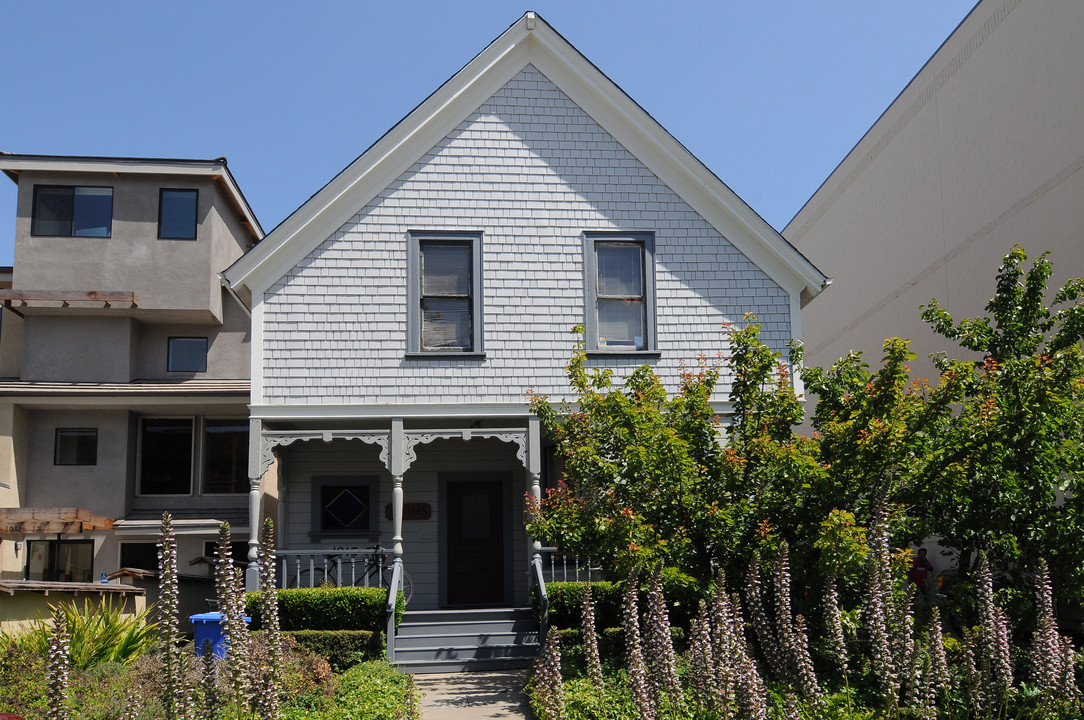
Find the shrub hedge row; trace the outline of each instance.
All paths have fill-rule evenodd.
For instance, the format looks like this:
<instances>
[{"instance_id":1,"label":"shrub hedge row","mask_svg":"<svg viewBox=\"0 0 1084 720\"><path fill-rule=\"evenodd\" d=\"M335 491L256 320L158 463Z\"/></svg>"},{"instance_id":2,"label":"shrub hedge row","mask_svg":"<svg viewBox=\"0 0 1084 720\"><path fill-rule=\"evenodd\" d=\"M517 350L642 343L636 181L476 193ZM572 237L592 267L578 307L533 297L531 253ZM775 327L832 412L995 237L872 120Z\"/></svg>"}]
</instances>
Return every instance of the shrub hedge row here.
<instances>
[{"instance_id":1,"label":"shrub hedge row","mask_svg":"<svg viewBox=\"0 0 1084 720\"><path fill-rule=\"evenodd\" d=\"M386 630L386 607L387 591L381 588L366 587L312 588L282 589L278 591L278 605L280 626L283 631L317 630L337 631L348 630L364 630L379 634ZM259 629L263 626L260 613L259 593L252 592L246 596L246 613L252 616L252 629ZM401 621L404 605L403 597L400 592L396 610L396 624Z\"/></svg>"},{"instance_id":2,"label":"shrub hedge row","mask_svg":"<svg viewBox=\"0 0 1084 720\"><path fill-rule=\"evenodd\" d=\"M284 633L292 638L300 645L325 658L334 672L341 672L364 661L384 659L384 633L365 630L295 630Z\"/></svg>"},{"instance_id":3,"label":"shrub hedge row","mask_svg":"<svg viewBox=\"0 0 1084 720\"><path fill-rule=\"evenodd\" d=\"M602 629L622 626L621 613L624 582L553 582L545 584L549 601L549 623L551 627L566 628L580 628L584 587L590 583L595 611L596 627ZM663 570L663 591L667 601L671 626L688 629L692 618L696 616L700 600L706 597L705 591L699 587L694 579L670 568ZM540 612L536 589L532 587L531 594L532 604L537 619ZM639 599L641 609L646 607L646 593L642 584Z\"/></svg>"}]
</instances>

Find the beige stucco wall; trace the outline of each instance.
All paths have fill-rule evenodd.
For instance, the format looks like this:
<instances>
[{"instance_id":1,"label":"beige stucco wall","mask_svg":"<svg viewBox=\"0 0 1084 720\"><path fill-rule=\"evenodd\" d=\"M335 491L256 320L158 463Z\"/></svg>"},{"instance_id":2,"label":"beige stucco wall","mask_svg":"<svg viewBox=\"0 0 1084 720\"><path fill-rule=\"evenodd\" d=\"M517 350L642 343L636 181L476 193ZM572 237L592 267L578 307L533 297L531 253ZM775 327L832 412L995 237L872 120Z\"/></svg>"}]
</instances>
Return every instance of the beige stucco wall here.
<instances>
[{"instance_id":1,"label":"beige stucco wall","mask_svg":"<svg viewBox=\"0 0 1084 720\"><path fill-rule=\"evenodd\" d=\"M36 315L25 319L23 326L22 379L28 381L69 381L126 383L132 379L132 361L138 336L138 326L131 317L105 317L66 315Z\"/></svg>"},{"instance_id":2,"label":"beige stucco wall","mask_svg":"<svg viewBox=\"0 0 1084 720\"><path fill-rule=\"evenodd\" d=\"M139 336L132 373L132 379L150 379L173 380L190 378L209 379L243 379L249 376L249 336L250 328L248 316L234 298L228 297L225 290L216 288L222 296L222 325L162 324L139 323ZM200 373L167 372L168 341L170 337L204 337L208 338L207 371Z\"/></svg>"},{"instance_id":3,"label":"beige stucco wall","mask_svg":"<svg viewBox=\"0 0 1084 720\"><path fill-rule=\"evenodd\" d=\"M87 602L93 606L100 602L99 595L78 594L54 591L47 595L31 591L18 591L13 595L5 594L4 600L0 605L0 631L15 633L39 620L48 620L51 614L50 605L75 603L80 608ZM115 604L123 603L124 615L135 615L145 611L147 604L145 595L130 593L108 593L105 598Z\"/></svg>"},{"instance_id":4,"label":"beige stucco wall","mask_svg":"<svg viewBox=\"0 0 1084 720\"><path fill-rule=\"evenodd\" d=\"M26 489L26 480L27 412L19 406L9 403L0 403L0 507L7 508L22 507ZM22 577L23 556L16 553L16 538L0 539L0 578Z\"/></svg>"},{"instance_id":5,"label":"beige stucco wall","mask_svg":"<svg viewBox=\"0 0 1084 720\"><path fill-rule=\"evenodd\" d=\"M914 373L928 378L934 371L926 355L941 350L962 354L951 343L934 335L919 319L919 306L935 298L958 319L979 315L994 291L994 277L1003 255L1017 242L1033 257L1051 250L1056 273L1051 286L1084 274L1084 129L1084 42L1084 3L983 0L783 232L785 236L833 279L835 284L802 311L808 363L826 366L852 349L863 350L874 364L886 336L911 338L919 358Z\"/></svg>"},{"instance_id":6,"label":"beige stucco wall","mask_svg":"<svg viewBox=\"0 0 1084 720\"><path fill-rule=\"evenodd\" d=\"M25 504L30 507L81 507L103 517L122 518L128 509L128 459L130 424L129 413L123 410L72 409L68 410L31 410L28 414L27 470L32 482L28 483ZM55 432L57 428L97 428L98 434L96 465L54 465Z\"/></svg>"},{"instance_id":7,"label":"beige stucco wall","mask_svg":"<svg viewBox=\"0 0 1084 720\"><path fill-rule=\"evenodd\" d=\"M221 317L221 296L217 274L223 267L214 267L213 223L204 225L215 201L216 189L210 178L145 175L114 175L102 173L47 173L28 171L20 175L17 209L14 288L22 290L67 290L132 291L138 296L140 308L208 311L216 318ZM104 186L113 187L113 216L111 237L37 237L30 235L34 184ZM159 192L160 188L193 188L199 191L197 240L158 240Z\"/></svg>"}]
</instances>

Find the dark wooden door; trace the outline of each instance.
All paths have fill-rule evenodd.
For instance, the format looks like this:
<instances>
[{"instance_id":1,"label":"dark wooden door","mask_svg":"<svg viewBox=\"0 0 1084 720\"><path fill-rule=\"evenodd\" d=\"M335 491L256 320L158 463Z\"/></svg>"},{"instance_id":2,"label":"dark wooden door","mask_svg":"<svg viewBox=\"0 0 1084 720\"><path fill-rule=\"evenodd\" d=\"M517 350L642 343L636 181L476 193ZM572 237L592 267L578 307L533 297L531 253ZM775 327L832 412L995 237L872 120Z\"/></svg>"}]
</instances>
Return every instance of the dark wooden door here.
<instances>
[{"instance_id":1,"label":"dark wooden door","mask_svg":"<svg viewBox=\"0 0 1084 720\"><path fill-rule=\"evenodd\" d=\"M446 570L447 584L447 604L452 605L483 605L500 604L505 601L505 566L503 494L503 483L499 481L448 481L446 489L447 518Z\"/></svg>"}]
</instances>

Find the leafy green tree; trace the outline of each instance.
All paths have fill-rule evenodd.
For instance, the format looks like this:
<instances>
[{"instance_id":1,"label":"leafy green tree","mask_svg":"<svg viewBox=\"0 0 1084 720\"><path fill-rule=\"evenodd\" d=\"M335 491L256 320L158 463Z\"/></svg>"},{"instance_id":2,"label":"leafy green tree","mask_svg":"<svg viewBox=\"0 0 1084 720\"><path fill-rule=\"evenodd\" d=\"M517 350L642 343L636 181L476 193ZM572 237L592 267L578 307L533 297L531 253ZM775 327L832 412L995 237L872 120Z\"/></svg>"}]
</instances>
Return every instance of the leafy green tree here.
<instances>
[{"instance_id":1,"label":"leafy green tree","mask_svg":"<svg viewBox=\"0 0 1084 720\"><path fill-rule=\"evenodd\" d=\"M532 407L549 435L556 441L564 466L564 478L558 487L549 491L528 526L529 532L567 551L604 561L624 573L640 563L662 563L669 566L709 568L710 545L724 531L729 518L717 479L721 460L714 414L709 401L719 377L718 368L702 361L697 370L683 370L679 391L671 398L649 365L634 370L619 389L613 386L611 369L587 368L587 357L581 340L566 369L576 400L575 407L554 408L546 397L532 396Z\"/></svg>"},{"instance_id":2,"label":"leafy green tree","mask_svg":"<svg viewBox=\"0 0 1084 720\"><path fill-rule=\"evenodd\" d=\"M627 377L622 387L614 387L611 370L587 367L583 342L578 343L566 371L577 401L574 406L554 408L545 397L532 397L532 406L548 434L555 440L565 468L561 485L548 492L527 530L568 552L592 556L623 572L639 564L663 563L708 582L713 562L733 571L734 578L744 571L751 552L766 541L787 540L793 545L806 529L809 548L821 520L822 502L806 503L823 489L823 472L815 456L815 442L793 434L793 426L802 420L802 406L793 388L789 364L759 341L759 328L751 317L744 328L726 328L732 354L729 360L733 412L724 428L712 409L711 398L720 380L722 366L701 358L695 370L683 368L679 389L671 397L648 365L638 368ZM793 351L789 363L800 363L800 350Z\"/></svg>"},{"instance_id":3,"label":"leafy green tree","mask_svg":"<svg viewBox=\"0 0 1084 720\"><path fill-rule=\"evenodd\" d=\"M1017 246L1006 256L998 272L996 293L986 306L987 316L955 322L949 312L932 300L921 315L938 333L959 343L963 349L982 354L982 361L968 362L936 359L944 375L955 378L965 390L958 416L940 439L935 462L939 469L920 496L921 514L927 532L942 536L941 544L961 551L961 566L966 572L977 552L986 551L991 563L1003 570L1019 563L1030 565L1042 555L1049 560L1053 577L1064 594L1079 594L1084 574L1084 500L1081 493L1084 453L1084 358L1080 349L1084 330L1083 280L1072 280L1056 292L1049 307L1045 295L1053 264L1044 253L1025 274L1026 253Z\"/></svg>"}]
</instances>

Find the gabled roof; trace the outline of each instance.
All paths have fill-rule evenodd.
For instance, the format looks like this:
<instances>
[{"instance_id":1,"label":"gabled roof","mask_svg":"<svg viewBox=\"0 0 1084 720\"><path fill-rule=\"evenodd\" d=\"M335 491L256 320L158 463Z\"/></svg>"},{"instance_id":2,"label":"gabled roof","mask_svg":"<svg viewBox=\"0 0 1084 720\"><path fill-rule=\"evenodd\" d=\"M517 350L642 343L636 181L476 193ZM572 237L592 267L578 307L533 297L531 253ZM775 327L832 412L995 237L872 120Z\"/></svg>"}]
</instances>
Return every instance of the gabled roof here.
<instances>
[{"instance_id":1,"label":"gabled roof","mask_svg":"<svg viewBox=\"0 0 1084 720\"><path fill-rule=\"evenodd\" d=\"M225 196L237 210L242 224L252 237L254 243L258 243L264 236L264 231L228 168L226 158L220 157L213 160L74 156L21 154L0 152L0 170L17 183L19 174L24 171L70 172L76 173L95 172L122 174L189 175L208 176L215 180Z\"/></svg>"},{"instance_id":2,"label":"gabled roof","mask_svg":"<svg viewBox=\"0 0 1084 720\"><path fill-rule=\"evenodd\" d=\"M793 295L801 295L803 304L819 293L830 280L765 221L621 89L534 12L529 11L279 225L259 244L223 273L235 291L251 305L251 297L265 291L418 160L527 65L533 65L766 274Z\"/></svg>"}]
</instances>

